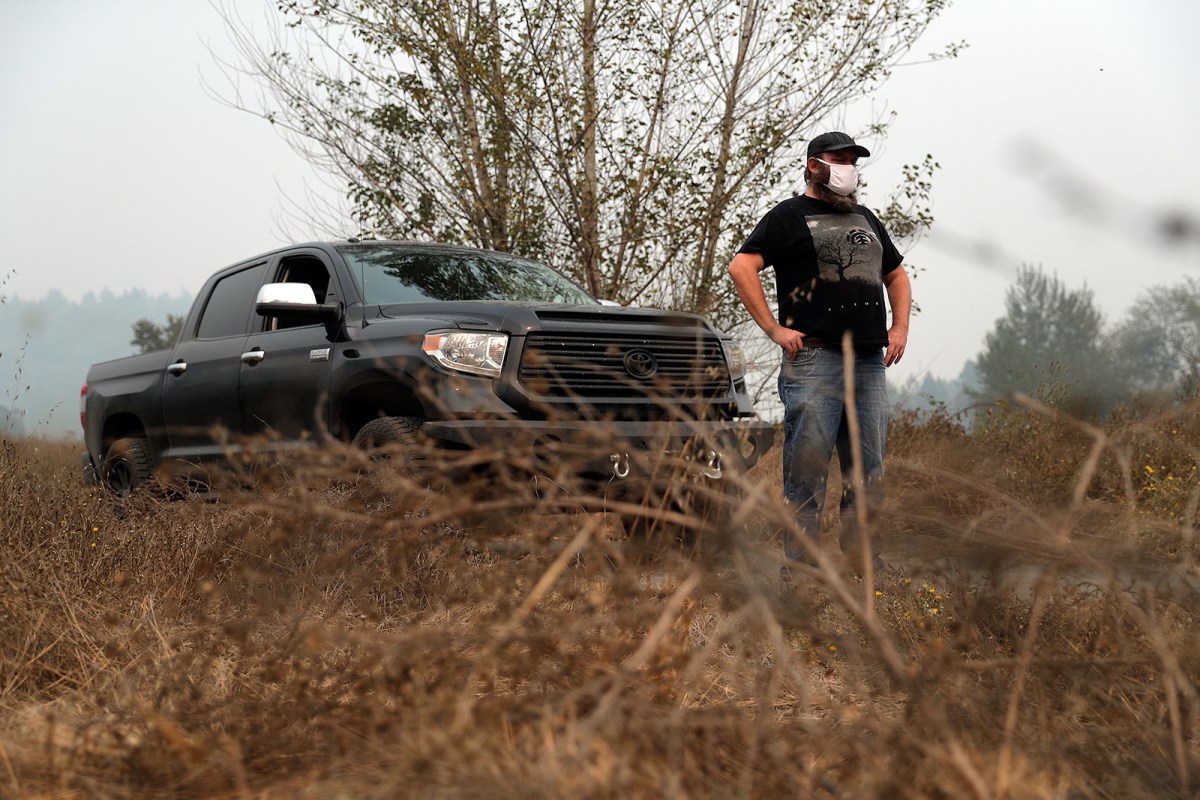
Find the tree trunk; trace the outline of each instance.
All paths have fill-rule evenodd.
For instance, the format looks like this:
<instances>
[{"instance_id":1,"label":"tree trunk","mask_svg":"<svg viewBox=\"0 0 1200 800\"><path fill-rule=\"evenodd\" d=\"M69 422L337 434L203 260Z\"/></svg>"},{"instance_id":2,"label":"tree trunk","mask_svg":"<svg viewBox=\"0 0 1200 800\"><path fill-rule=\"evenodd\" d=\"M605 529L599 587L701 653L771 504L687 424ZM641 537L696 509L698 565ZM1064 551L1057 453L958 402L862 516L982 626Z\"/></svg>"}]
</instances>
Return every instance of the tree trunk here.
<instances>
[{"instance_id":1,"label":"tree trunk","mask_svg":"<svg viewBox=\"0 0 1200 800\"><path fill-rule=\"evenodd\" d=\"M740 104L739 95L748 52L759 18L759 5L757 0L750 0L743 8L736 56L729 73L725 87L723 110L719 128L719 146L714 162L713 176L707 206L702 219L693 277L691 305L698 313L707 314L712 304L712 288L715 277L717 250L723 225L725 209L730 197L726 185L737 113Z\"/></svg>"},{"instance_id":2,"label":"tree trunk","mask_svg":"<svg viewBox=\"0 0 1200 800\"><path fill-rule=\"evenodd\" d=\"M594 296L600 296L604 289L600 268L600 213L598 197L596 132L598 112L596 78L596 15L595 0L584 0L583 9L582 43L583 101L582 137L584 164L584 185L582 189L582 265L589 292Z\"/></svg>"}]
</instances>

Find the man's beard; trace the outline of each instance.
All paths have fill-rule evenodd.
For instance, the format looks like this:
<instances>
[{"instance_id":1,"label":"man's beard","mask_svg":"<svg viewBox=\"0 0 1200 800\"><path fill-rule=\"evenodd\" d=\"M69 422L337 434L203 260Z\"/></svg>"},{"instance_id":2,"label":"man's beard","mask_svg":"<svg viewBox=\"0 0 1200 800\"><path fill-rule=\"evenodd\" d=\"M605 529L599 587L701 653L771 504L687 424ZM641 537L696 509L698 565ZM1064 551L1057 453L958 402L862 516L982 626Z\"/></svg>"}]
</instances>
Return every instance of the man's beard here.
<instances>
[{"instance_id":1,"label":"man's beard","mask_svg":"<svg viewBox=\"0 0 1200 800\"><path fill-rule=\"evenodd\" d=\"M815 194L817 198L841 212L846 213L853 211L858 205L856 192L852 192L850 195L844 196L834 192L823 183L814 181L812 185Z\"/></svg>"},{"instance_id":2,"label":"man's beard","mask_svg":"<svg viewBox=\"0 0 1200 800\"><path fill-rule=\"evenodd\" d=\"M815 197L843 213L851 212L858 205L856 191L846 196L838 194L828 188L827 183L830 177L830 168L822 164L817 171L807 174L810 179L809 185Z\"/></svg>"}]
</instances>

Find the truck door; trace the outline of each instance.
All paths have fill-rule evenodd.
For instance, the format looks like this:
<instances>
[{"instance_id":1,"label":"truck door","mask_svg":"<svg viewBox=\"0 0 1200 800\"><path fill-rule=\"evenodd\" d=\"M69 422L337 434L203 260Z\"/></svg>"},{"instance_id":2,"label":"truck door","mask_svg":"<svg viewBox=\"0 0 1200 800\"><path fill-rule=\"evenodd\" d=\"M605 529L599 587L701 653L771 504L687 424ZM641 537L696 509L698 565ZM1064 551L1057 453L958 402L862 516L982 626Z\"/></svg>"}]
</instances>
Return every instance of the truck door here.
<instances>
[{"instance_id":1,"label":"truck door","mask_svg":"<svg viewBox=\"0 0 1200 800\"><path fill-rule=\"evenodd\" d=\"M241 406L238 388L240 360L249 331L255 297L265 275L268 264L263 262L220 276L213 285L197 321L189 320L190 329L184 331L164 378L163 405L169 448L166 456L188 460L205 460L221 456L224 451L223 439L241 437Z\"/></svg>"},{"instance_id":2,"label":"truck door","mask_svg":"<svg viewBox=\"0 0 1200 800\"><path fill-rule=\"evenodd\" d=\"M243 405L242 427L246 434L264 436L271 446L292 446L316 442L327 425L328 391L334 346L323 324L293 323L273 317L255 317L254 331L246 341L239 375ZM288 253L278 259L271 273L270 283L306 283L312 287L318 303L337 303L339 291L324 256L318 252L301 252Z\"/></svg>"}]
</instances>

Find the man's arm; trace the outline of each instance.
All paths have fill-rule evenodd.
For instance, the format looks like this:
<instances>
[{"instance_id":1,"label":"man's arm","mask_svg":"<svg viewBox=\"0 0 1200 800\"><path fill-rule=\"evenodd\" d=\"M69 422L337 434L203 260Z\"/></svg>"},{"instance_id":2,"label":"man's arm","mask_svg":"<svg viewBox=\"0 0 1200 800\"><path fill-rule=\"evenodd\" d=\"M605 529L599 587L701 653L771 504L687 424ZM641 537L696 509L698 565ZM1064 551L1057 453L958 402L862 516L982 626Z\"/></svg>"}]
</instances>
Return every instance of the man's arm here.
<instances>
[{"instance_id":1,"label":"man's arm","mask_svg":"<svg viewBox=\"0 0 1200 800\"><path fill-rule=\"evenodd\" d=\"M900 361L905 352L908 336L911 305L911 283L902 265L883 276L883 282L887 292L892 315L892 324L888 331L888 343L885 359L885 366L890 366Z\"/></svg>"},{"instance_id":2,"label":"man's arm","mask_svg":"<svg viewBox=\"0 0 1200 800\"><path fill-rule=\"evenodd\" d=\"M759 275L765 264L761 254L753 253L737 253L729 266L729 271L740 299L754 320L770 339L782 347L787 353L790 360L803 346L803 333L787 328L778 323L771 311Z\"/></svg>"}]
</instances>

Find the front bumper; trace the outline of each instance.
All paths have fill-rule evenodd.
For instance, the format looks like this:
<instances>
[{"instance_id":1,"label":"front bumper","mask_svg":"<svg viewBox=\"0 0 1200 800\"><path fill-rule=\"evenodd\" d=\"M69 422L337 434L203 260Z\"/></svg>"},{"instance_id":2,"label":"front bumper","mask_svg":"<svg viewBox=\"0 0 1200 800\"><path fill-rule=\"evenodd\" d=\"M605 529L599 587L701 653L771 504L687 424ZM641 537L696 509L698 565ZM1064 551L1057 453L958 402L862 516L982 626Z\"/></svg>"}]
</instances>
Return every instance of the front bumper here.
<instances>
[{"instance_id":1,"label":"front bumper","mask_svg":"<svg viewBox=\"0 0 1200 800\"><path fill-rule=\"evenodd\" d=\"M774 425L756 420L641 422L619 421L534 421L494 420L428 421L421 430L432 439L460 446L512 452L524 447L546 459L569 458L576 474L622 479L645 471L646 464L666 457L687 460L696 464L708 478L720 478L723 470L733 468L744 470L752 467L774 442Z\"/></svg>"}]
</instances>

